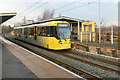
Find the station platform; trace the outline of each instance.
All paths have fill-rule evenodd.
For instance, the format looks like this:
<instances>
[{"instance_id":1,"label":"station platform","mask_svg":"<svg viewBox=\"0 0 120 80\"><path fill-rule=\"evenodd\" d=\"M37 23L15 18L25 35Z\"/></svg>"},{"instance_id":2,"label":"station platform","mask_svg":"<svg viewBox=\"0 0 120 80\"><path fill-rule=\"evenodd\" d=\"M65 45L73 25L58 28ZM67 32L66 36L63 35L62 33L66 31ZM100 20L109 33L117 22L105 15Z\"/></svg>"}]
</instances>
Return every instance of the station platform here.
<instances>
[{"instance_id":1,"label":"station platform","mask_svg":"<svg viewBox=\"0 0 120 80\"><path fill-rule=\"evenodd\" d=\"M73 79L77 78L78 79L79 77L79 80L83 80L83 78L63 68L62 68L59 66L39 56L19 46L7 40L0 36L0 40L2 40L2 44L1 42L0 45L2 45L2 47L1 46L0 48L2 48L2 53L3 55L2 54L3 61L2 65L3 69L2 68L3 72L2 77L5 78L34 78L38 79L43 78L75 78Z\"/></svg>"},{"instance_id":2,"label":"station platform","mask_svg":"<svg viewBox=\"0 0 120 80\"><path fill-rule=\"evenodd\" d=\"M11 53L5 46L0 43L0 45L3 45L1 46L0 47L2 50L2 76L3 80L5 78L37 78L37 76L36 76L28 69L26 69L28 68L24 65L12 54Z\"/></svg>"}]
</instances>

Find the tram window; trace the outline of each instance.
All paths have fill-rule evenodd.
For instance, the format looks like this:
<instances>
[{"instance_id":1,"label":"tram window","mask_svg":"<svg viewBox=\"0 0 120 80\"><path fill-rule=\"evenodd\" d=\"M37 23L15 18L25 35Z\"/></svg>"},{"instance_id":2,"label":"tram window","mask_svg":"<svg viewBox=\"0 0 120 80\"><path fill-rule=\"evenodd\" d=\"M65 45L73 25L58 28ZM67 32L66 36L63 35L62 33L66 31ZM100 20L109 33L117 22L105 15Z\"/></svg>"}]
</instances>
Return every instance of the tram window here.
<instances>
[{"instance_id":1,"label":"tram window","mask_svg":"<svg viewBox=\"0 0 120 80\"><path fill-rule=\"evenodd\" d=\"M46 36L49 37L50 37L50 27L46 27Z\"/></svg>"},{"instance_id":2,"label":"tram window","mask_svg":"<svg viewBox=\"0 0 120 80\"><path fill-rule=\"evenodd\" d=\"M30 35L30 28L27 29L27 34Z\"/></svg>"},{"instance_id":3,"label":"tram window","mask_svg":"<svg viewBox=\"0 0 120 80\"><path fill-rule=\"evenodd\" d=\"M43 36L43 32L44 28L42 26L41 31L41 36Z\"/></svg>"},{"instance_id":4,"label":"tram window","mask_svg":"<svg viewBox=\"0 0 120 80\"><path fill-rule=\"evenodd\" d=\"M19 29L16 29L15 32L15 36L18 36L19 32Z\"/></svg>"},{"instance_id":5,"label":"tram window","mask_svg":"<svg viewBox=\"0 0 120 80\"><path fill-rule=\"evenodd\" d=\"M28 31L29 31L29 35L34 35L34 28L30 28Z\"/></svg>"},{"instance_id":6,"label":"tram window","mask_svg":"<svg viewBox=\"0 0 120 80\"><path fill-rule=\"evenodd\" d=\"M57 37L57 28L53 26L51 27L52 26L48 26L44 27L38 27L38 36L42 36L53 37Z\"/></svg>"},{"instance_id":7,"label":"tram window","mask_svg":"<svg viewBox=\"0 0 120 80\"><path fill-rule=\"evenodd\" d=\"M27 35L27 28L24 29L24 34Z\"/></svg>"},{"instance_id":8,"label":"tram window","mask_svg":"<svg viewBox=\"0 0 120 80\"><path fill-rule=\"evenodd\" d=\"M55 27L53 27L53 36L56 37L57 37L57 28Z\"/></svg>"},{"instance_id":9,"label":"tram window","mask_svg":"<svg viewBox=\"0 0 120 80\"><path fill-rule=\"evenodd\" d=\"M46 36L46 27L43 27L43 36Z\"/></svg>"},{"instance_id":10,"label":"tram window","mask_svg":"<svg viewBox=\"0 0 120 80\"><path fill-rule=\"evenodd\" d=\"M38 36L42 36L42 27L38 27Z\"/></svg>"},{"instance_id":11,"label":"tram window","mask_svg":"<svg viewBox=\"0 0 120 80\"><path fill-rule=\"evenodd\" d=\"M52 37L56 37L57 39L57 28L54 26L50 28L50 36Z\"/></svg>"},{"instance_id":12,"label":"tram window","mask_svg":"<svg viewBox=\"0 0 120 80\"><path fill-rule=\"evenodd\" d=\"M38 36L46 36L46 27L38 27Z\"/></svg>"},{"instance_id":13,"label":"tram window","mask_svg":"<svg viewBox=\"0 0 120 80\"><path fill-rule=\"evenodd\" d=\"M22 30L23 29L18 29L19 38L21 36Z\"/></svg>"},{"instance_id":14,"label":"tram window","mask_svg":"<svg viewBox=\"0 0 120 80\"><path fill-rule=\"evenodd\" d=\"M52 38L53 34L53 27L50 27L50 35Z\"/></svg>"},{"instance_id":15,"label":"tram window","mask_svg":"<svg viewBox=\"0 0 120 80\"><path fill-rule=\"evenodd\" d=\"M18 29L18 34L21 34L21 29Z\"/></svg>"}]
</instances>

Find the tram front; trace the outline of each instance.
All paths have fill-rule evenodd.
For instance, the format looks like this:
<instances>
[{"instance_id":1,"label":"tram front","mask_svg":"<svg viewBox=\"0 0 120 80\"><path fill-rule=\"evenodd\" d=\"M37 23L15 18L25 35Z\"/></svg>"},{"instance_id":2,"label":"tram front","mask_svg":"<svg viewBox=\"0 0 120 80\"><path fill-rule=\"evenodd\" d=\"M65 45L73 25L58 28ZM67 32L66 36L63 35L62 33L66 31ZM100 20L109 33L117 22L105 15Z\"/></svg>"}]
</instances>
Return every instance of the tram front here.
<instances>
[{"instance_id":1,"label":"tram front","mask_svg":"<svg viewBox=\"0 0 120 80\"><path fill-rule=\"evenodd\" d=\"M71 47L70 38L71 32L70 31L70 27L68 23L58 23L57 26L57 32L59 44L59 48L62 49L70 49Z\"/></svg>"}]
</instances>

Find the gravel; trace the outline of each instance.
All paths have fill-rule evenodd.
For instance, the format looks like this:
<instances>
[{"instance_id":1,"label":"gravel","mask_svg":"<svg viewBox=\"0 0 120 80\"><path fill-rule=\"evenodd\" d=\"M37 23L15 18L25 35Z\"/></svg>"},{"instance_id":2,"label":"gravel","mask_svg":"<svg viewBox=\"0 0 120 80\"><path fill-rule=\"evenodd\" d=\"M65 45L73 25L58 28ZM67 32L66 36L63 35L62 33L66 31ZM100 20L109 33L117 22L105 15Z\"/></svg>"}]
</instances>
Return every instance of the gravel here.
<instances>
[{"instance_id":1,"label":"gravel","mask_svg":"<svg viewBox=\"0 0 120 80\"><path fill-rule=\"evenodd\" d=\"M66 54L74 57L75 57L79 59L85 60L86 61L94 63L93 62L96 64L106 67L111 68L117 70L119 70L119 66L114 65L102 62L94 60L93 59L80 56L71 54Z\"/></svg>"}]
</instances>

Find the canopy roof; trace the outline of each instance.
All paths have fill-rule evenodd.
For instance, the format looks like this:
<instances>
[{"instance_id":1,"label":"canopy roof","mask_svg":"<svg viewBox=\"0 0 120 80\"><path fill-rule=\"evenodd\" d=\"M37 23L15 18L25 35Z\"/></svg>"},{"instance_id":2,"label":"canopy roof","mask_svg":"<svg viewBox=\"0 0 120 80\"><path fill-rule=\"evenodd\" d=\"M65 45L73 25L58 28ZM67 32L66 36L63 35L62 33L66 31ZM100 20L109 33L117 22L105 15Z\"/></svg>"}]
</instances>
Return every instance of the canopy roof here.
<instances>
[{"instance_id":1,"label":"canopy roof","mask_svg":"<svg viewBox=\"0 0 120 80\"><path fill-rule=\"evenodd\" d=\"M16 13L0 13L0 24L1 24L8 20L9 19L13 18L12 17L16 16Z\"/></svg>"}]
</instances>

